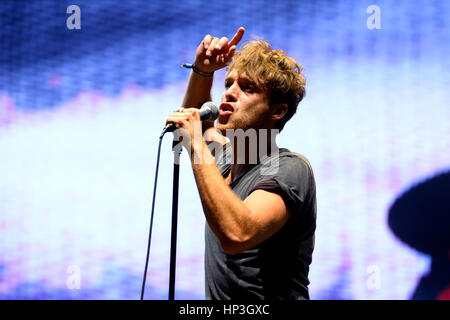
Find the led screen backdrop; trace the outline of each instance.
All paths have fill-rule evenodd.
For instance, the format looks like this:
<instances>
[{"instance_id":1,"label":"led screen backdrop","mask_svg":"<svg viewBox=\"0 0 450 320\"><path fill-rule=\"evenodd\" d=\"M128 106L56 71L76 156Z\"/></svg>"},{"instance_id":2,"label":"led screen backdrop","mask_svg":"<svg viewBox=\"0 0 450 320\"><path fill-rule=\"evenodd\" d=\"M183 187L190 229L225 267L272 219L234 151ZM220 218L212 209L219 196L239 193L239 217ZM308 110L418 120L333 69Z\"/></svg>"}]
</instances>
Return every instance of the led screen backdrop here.
<instances>
[{"instance_id":1,"label":"led screen backdrop","mask_svg":"<svg viewBox=\"0 0 450 320\"><path fill-rule=\"evenodd\" d=\"M0 1L0 299L139 299L146 252L158 137L169 114L180 105L190 71L179 67L184 62L192 62L198 44L206 34L231 37L240 25L246 28L243 42L260 36L298 60L303 67L307 81L307 93L296 114L278 138L279 145L304 154L311 162L316 177L318 207L316 245L310 272L311 299L409 299L413 297L420 280L429 270L432 261L429 255L400 240L389 225L389 210L396 198L413 186L450 168L450 37L450 1L319 1L315 0L275 1L178 1ZM180 182L176 299L204 299L204 219L189 160L183 152ZM171 136L167 135L163 143L150 259L145 299L166 299L168 291L172 180ZM80 29L67 29L68 10L70 4L80 7ZM217 73L212 99L218 104L223 88L222 71ZM416 223L406 218L404 226Z\"/></svg>"}]
</instances>

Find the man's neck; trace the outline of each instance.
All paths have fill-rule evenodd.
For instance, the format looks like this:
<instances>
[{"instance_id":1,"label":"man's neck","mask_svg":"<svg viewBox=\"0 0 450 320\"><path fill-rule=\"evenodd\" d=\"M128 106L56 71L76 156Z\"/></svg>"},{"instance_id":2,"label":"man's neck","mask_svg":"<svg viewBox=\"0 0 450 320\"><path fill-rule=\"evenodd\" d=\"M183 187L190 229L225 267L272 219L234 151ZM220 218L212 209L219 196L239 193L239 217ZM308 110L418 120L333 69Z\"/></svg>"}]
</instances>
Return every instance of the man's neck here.
<instances>
[{"instance_id":1,"label":"man's neck","mask_svg":"<svg viewBox=\"0 0 450 320\"><path fill-rule=\"evenodd\" d=\"M244 148L240 147L237 140L231 141L231 147L233 151L233 160L230 167L230 173L229 182L231 182L238 177L248 170L252 167L260 163L265 157L270 155L274 151L278 150L278 145L277 147L274 135L271 139L269 134L270 137L264 138L264 143L260 143L260 138L258 135L257 144L252 149L249 144L249 140L246 140Z\"/></svg>"}]
</instances>

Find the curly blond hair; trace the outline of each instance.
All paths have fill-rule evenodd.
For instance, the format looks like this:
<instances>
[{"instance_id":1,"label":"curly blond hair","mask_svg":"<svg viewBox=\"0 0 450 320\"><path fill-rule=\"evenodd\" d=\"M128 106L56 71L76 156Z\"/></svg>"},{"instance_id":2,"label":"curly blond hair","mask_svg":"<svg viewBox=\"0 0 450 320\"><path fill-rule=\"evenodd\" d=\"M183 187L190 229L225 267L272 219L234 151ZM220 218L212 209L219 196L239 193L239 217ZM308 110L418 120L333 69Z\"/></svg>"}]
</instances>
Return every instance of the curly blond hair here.
<instances>
[{"instance_id":1,"label":"curly blond hair","mask_svg":"<svg viewBox=\"0 0 450 320\"><path fill-rule=\"evenodd\" d=\"M305 89L306 81L302 73L303 68L292 58L287 56L282 50L276 50L272 49L269 43L263 40L254 40L246 43L240 50L236 52L231 63L227 70L227 74L234 69L246 73L250 80L268 94L269 102L272 105L280 103L287 103L288 110L284 117L278 121L276 127L281 131L288 120L295 114L298 105L305 95Z\"/></svg>"}]
</instances>

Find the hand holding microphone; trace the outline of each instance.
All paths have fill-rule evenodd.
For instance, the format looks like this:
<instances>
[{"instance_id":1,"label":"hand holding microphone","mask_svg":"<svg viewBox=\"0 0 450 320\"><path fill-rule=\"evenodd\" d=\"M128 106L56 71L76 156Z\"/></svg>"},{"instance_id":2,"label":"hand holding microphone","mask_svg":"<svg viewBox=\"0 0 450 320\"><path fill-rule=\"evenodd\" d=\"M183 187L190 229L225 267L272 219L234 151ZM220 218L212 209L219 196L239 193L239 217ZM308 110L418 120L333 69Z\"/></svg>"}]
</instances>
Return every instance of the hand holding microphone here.
<instances>
[{"instance_id":1,"label":"hand holding microphone","mask_svg":"<svg viewBox=\"0 0 450 320\"><path fill-rule=\"evenodd\" d=\"M177 127L187 129L190 133L193 129L193 123L196 121L212 121L216 120L219 115L219 109L213 102L209 101L202 105L201 109L193 108L186 108L179 110L175 112L167 118L166 125L162 132L161 137L167 132L173 132Z\"/></svg>"}]
</instances>

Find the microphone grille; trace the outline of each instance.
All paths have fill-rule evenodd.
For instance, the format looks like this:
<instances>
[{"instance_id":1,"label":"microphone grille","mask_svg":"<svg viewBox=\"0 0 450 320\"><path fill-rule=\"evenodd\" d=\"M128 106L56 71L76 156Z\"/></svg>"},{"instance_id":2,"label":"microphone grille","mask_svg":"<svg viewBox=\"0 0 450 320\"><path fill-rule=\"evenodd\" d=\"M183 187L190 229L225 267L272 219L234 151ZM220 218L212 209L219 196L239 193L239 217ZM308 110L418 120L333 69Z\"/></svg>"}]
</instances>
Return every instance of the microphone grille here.
<instances>
[{"instance_id":1,"label":"microphone grille","mask_svg":"<svg viewBox=\"0 0 450 320\"><path fill-rule=\"evenodd\" d=\"M202 105L201 109L208 109L210 110L208 119L205 120L213 121L217 119L219 115L219 109L213 102L209 101L207 102L206 102Z\"/></svg>"}]
</instances>

